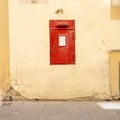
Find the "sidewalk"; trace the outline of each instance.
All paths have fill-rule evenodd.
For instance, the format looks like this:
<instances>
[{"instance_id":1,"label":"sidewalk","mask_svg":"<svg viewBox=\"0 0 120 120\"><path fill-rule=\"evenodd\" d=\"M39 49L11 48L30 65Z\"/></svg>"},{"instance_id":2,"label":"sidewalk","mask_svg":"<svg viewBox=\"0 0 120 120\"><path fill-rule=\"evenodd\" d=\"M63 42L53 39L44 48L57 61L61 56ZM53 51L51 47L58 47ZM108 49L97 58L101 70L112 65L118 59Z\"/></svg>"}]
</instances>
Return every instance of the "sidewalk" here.
<instances>
[{"instance_id":1,"label":"sidewalk","mask_svg":"<svg viewBox=\"0 0 120 120\"><path fill-rule=\"evenodd\" d=\"M0 120L120 120L120 102L76 102L66 101L61 102L45 101L31 102L33 101L17 101L19 102L15 102L9 103L11 102L3 103L4 104L0 106Z\"/></svg>"}]
</instances>

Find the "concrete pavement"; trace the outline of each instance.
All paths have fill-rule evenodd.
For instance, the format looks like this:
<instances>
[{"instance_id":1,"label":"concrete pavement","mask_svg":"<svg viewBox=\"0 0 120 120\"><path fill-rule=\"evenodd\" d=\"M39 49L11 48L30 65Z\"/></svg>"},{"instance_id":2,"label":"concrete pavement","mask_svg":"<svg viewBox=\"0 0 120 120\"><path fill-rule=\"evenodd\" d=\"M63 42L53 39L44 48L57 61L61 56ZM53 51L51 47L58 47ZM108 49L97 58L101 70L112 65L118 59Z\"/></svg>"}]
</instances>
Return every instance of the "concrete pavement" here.
<instances>
[{"instance_id":1,"label":"concrete pavement","mask_svg":"<svg viewBox=\"0 0 120 120\"><path fill-rule=\"evenodd\" d=\"M37 101L39 102L31 101L17 101L19 102L14 102L10 103L10 102L3 103L0 107L0 120L120 120L120 102L81 102L64 101L60 102L46 101Z\"/></svg>"}]
</instances>

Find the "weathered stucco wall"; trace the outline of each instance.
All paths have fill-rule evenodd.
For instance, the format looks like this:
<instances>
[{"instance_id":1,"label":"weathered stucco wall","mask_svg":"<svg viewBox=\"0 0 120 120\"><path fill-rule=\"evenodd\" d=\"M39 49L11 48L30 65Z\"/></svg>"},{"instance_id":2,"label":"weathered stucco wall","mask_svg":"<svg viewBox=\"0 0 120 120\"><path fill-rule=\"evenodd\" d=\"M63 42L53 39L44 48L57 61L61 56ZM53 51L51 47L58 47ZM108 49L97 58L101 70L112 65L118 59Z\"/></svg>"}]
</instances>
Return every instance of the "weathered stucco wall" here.
<instances>
[{"instance_id":1,"label":"weathered stucco wall","mask_svg":"<svg viewBox=\"0 0 120 120\"><path fill-rule=\"evenodd\" d=\"M6 91L8 90L10 85L9 76L9 42L8 35L9 37L8 32L8 1L6 0L1 0L0 3L0 94L5 95Z\"/></svg>"},{"instance_id":2,"label":"weathered stucco wall","mask_svg":"<svg viewBox=\"0 0 120 120\"><path fill-rule=\"evenodd\" d=\"M24 96L28 98L49 99L64 99L84 97L93 96L100 98L110 98L109 68L109 51L112 49L119 49L120 47L119 37L120 31L120 21L115 21L111 19L110 8L111 4L111 0L93 0L89 1L83 0L67 0L65 1L51 0L46 4L21 4L16 0L9 0L9 11L10 35L10 67L11 75L10 73L11 86L15 87L13 88ZM75 19L76 27L76 65L50 65L49 38L49 19ZM64 14L55 14L55 11L59 9L63 9Z\"/></svg>"}]
</instances>

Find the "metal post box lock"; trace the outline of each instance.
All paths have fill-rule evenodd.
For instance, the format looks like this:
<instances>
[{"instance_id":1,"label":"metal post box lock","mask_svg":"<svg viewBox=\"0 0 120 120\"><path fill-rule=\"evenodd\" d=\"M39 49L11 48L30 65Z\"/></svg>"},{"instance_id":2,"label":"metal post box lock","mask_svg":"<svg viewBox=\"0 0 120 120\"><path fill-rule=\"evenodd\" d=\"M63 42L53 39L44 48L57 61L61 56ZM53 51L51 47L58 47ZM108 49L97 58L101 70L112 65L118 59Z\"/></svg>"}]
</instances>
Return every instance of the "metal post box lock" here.
<instances>
[{"instance_id":1,"label":"metal post box lock","mask_svg":"<svg viewBox=\"0 0 120 120\"><path fill-rule=\"evenodd\" d=\"M50 20L50 25L49 23L50 27L50 63L51 65L58 64L75 64L75 21L73 20Z\"/></svg>"}]
</instances>

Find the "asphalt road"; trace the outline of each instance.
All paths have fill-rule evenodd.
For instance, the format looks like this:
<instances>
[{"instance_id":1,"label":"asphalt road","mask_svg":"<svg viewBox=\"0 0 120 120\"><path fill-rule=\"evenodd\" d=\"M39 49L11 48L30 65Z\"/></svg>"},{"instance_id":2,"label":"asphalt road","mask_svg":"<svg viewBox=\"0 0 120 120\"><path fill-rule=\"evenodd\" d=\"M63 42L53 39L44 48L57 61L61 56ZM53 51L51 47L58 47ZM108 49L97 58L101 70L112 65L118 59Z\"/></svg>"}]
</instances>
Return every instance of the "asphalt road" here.
<instances>
[{"instance_id":1,"label":"asphalt road","mask_svg":"<svg viewBox=\"0 0 120 120\"><path fill-rule=\"evenodd\" d=\"M31 101L25 101L27 102L21 101L17 101L19 102L14 102L10 103L10 102L3 103L0 107L0 120L120 120L120 103L119 101L115 102L80 102L64 101L60 102L60 101L38 101L39 102Z\"/></svg>"}]
</instances>

